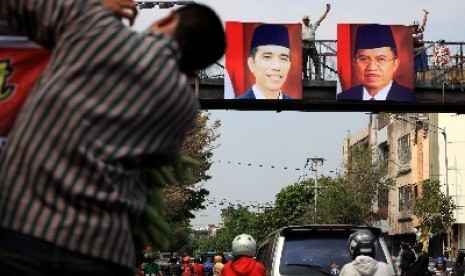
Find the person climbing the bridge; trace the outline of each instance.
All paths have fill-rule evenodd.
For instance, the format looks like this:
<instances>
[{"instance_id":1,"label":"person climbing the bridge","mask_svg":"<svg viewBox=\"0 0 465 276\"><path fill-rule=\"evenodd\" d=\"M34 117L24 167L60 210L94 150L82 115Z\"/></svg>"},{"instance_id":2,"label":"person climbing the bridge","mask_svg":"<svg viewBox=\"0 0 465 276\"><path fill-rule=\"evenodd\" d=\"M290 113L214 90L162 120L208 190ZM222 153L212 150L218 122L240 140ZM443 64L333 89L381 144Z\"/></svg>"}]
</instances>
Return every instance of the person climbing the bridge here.
<instances>
[{"instance_id":1,"label":"person climbing the bridge","mask_svg":"<svg viewBox=\"0 0 465 276\"><path fill-rule=\"evenodd\" d=\"M425 81L425 76L428 69L428 63L426 49L424 41L423 35L426 25L429 12L425 9L423 9L424 14L422 24L420 25L419 21L414 21L412 25L413 36L414 58L414 71L416 81L419 74L419 78L421 81Z\"/></svg>"},{"instance_id":2,"label":"person climbing the bridge","mask_svg":"<svg viewBox=\"0 0 465 276\"><path fill-rule=\"evenodd\" d=\"M310 78L310 66L309 59L310 57L314 65L314 69L315 80L321 80L321 62L320 57L317 50L315 40L315 34L317 29L321 23L326 17L330 10L331 6L330 4L326 4L326 10L320 18L313 24L311 23L309 15L304 15L302 19L302 66L303 78L306 79Z\"/></svg>"}]
</instances>

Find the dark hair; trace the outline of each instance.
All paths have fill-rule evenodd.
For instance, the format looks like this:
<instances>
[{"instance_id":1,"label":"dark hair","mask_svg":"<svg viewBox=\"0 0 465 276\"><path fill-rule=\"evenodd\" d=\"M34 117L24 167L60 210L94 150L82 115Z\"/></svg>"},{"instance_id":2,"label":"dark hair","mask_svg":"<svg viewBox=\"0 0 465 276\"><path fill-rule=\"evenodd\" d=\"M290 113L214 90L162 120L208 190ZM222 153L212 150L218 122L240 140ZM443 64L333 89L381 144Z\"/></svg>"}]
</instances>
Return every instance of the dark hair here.
<instances>
[{"instance_id":1,"label":"dark hair","mask_svg":"<svg viewBox=\"0 0 465 276\"><path fill-rule=\"evenodd\" d=\"M224 54L226 46L226 40L223 25L217 14L210 7L200 4L189 4L176 10L176 12L179 16L179 23L173 36L179 45L182 54L179 67L182 72L189 73L196 70L204 69L220 59Z\"/></svg>"}]
</instances>

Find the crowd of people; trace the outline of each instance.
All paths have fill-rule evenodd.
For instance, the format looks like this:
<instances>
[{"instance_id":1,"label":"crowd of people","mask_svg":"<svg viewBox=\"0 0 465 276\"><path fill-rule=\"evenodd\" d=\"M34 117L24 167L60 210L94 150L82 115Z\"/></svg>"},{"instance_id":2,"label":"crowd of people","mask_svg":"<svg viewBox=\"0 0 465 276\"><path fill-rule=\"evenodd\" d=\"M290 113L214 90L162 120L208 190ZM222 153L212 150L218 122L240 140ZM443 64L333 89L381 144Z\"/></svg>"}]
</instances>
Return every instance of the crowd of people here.
<instances>
[{"instance_id":1,"label":"crowd of people","mask_svg":"<svg viewBox=\"0 0 465 276\"><path fill-rule=\"evenodd\" d=\"M137 276L235 276L239 275L246 276L266 276L266 271L263 265L254 259L257 247L255 239L251 236L247 234L241 234L234 238L232 242L232 259L228 261L224 257L222 253L218 254L211 259L202 260L201 256L193 258L187 254L180 257L173 256L170 259L167 266L162 266L156 262L156 254L152 252L148 252L151 248L145 250L142 262L137 269Z\"/></svg>"}]
</instances>

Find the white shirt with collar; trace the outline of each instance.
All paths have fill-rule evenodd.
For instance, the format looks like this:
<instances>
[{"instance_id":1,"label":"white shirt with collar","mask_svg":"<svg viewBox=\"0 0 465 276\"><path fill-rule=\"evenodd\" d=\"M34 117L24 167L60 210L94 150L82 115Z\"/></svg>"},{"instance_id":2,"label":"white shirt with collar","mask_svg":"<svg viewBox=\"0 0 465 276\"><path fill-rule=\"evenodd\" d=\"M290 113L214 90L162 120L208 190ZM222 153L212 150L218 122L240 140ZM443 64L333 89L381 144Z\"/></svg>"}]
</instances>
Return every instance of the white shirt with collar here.
<instances>
[{"instance_id":1,"label":"white shirt with collar","mask_svg":"<svg viewBox=\"0 0 465 276\"><path fill-rule=\"evenodd\" d=\"M393 82L391 80L391 82L376 94L373 98L377 101L385 101L390 90ZM363 87L363 100L366 101L370 101L372 98L371 94L367 91L365 87Z\"/></svg>"},{"instance_id":2,"label":"white shirt with collar","mask_svg":"<svg viewBox=\"0 0 465 276\"><path fill-rule=\"evenodd\" d=\"M252 88L253 93L255 97L255 99L269 99L265 97L259 90L256 86L257 85L253 85ZM283 99L283 96L280 90L279 95L277 99Z\"/></svg>"}]
</instances>

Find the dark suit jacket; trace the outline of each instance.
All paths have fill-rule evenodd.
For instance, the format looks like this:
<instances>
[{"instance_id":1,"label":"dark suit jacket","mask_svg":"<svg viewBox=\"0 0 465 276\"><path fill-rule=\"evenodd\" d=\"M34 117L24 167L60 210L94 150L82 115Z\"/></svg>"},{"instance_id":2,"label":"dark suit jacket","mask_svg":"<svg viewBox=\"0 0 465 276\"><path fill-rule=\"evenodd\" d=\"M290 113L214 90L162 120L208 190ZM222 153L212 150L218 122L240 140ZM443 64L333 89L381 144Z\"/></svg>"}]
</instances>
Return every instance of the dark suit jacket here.
<instances>
[{"instance_id":1,"label":"dark suit jacket","mask_svg":"<svg viewBox=\"0 0 465 276\"><path fill-rule=\"evenodd\" d=\"M414 102L414 91L393 81L391 88L387 96L386 101L395 101ZM344 91L337 95L337 100L342 100L363 101L363 85L359 85L354 87L353 87L348 90Z\"/></svg>"},{"instance_id":2,"label":"dark suit jacket","mask_svg":"<svg viewBox=\"0 0 465 276\"><path fill-rule=\"evenodd\" d=\"M254 94L252 88L250 88L247 93L245 93L237 97L236 99L256 99ZM282 92L283 98L284 99L291 99L293 98L289 96Z\"/></svg>"}]
</instances>

